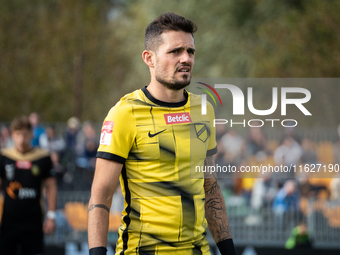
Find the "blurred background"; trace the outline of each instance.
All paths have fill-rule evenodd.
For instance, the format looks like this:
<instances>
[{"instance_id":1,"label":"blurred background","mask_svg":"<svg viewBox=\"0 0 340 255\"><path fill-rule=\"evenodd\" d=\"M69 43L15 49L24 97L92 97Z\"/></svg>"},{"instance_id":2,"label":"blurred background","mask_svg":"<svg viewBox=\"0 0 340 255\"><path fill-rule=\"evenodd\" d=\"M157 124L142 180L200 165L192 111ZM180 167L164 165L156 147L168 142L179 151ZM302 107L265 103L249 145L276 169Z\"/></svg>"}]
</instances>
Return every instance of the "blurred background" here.
<instances>
[{"instance_id":1,"label":"blurred background","mask_svg":"<svg viewBox=\"0 0 340 255\"><path fill-rule=\"evenodd\" d=\"M200 78L336 78L340 76L340 1L304 0L245 0L207 1L105 0L36 0L32 1L14 0L0 0L0 103L1 149L12 145L8 125L16 116L31 115L37 135L34 143L51 151L57 173L59 193L58 227L55 234L46 238L46 244L60 254L86 254L86 212L101 124L109 109L125 94L149 84L149 72L141 57L144 46L144 30L149 23L163 12L171 11L194 21L198 26L198 31L195 35L196 58L193 76ZM221 184L228 209L230 225L239 254L263 254L267 251L285 254L284 248L294 248L291 237L296 226L303 234L309 232L308 239L313 250L339 251L340 229L340 188L339 175L320 179L304 176L292 182L271 177L261 178L233 178L223 179ZM219 160L225 164L252 165L268 162L279 164L274 158L285 158L294 153L296 164L305 163L340 164L339 122L340 86L321 86L313 94L322 95L319 103L326 107L313 107L313 117L323 120L308 128L309 122L301 123L302 128L268 130L259 128L238 130L222 129L218 131ZM122 198L118 189L111 211L109 243L114 245L122 207ZM284 193L294 205L285 210L279 200ZM264 100L256 103L259 109L268 109ZM216 250L212 244L212 254Z\"/></svg>"}]
</instances>

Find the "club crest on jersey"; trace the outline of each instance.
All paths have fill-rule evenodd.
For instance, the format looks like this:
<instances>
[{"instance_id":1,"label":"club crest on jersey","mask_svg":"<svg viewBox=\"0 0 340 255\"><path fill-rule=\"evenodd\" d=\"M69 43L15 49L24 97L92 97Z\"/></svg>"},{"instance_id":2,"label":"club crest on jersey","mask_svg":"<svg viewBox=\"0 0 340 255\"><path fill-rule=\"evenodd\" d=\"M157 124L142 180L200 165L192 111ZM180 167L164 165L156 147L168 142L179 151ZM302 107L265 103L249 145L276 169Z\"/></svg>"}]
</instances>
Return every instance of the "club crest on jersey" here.
<instances>
[{"instance_id":1,"label":"club crest on jersey","mask_svg":"<svg viewBox=\"0 0 340 255\"><path fill-rule=\"evenodd\" d=\"M112 121L105 121L102 128L100 142L101 145L109 145L111 144L111 140L112 136L114 122Z\"/></svg>"},{"instance_id":2,"label":"club crest on jersey","mask_svg":"<svg viewBox=\"0 0 340 255\"><path fill-rule=\"evenodd\" d=\"M14 179L15 171L15 165L13 164L8 164L10 165L6 165L5 168L6 174L6 178L10 181L12 181Z\"/></svg>"},{"instance_id":3,"label":"club crest on jersey","mask_svg":"<svg viewBox=\"0 0 340 255\"><path fill-rule=\"evenodd\" d=\"M167 125L172 124L190 123L191 121L190 114L188 112L184 112L182 113L178 113L164 114L165 120Z\"/></svg>"},{"instance_id":4,"label":"club crest on jersey","mask_svg":"<svg viewBox=\"0 0 340 255\"><path fill-rule=\"evenodd\" d=\"M39 166L35 165L33 165L31 171L34 176L38 176L40 174L40 170Z\"/></svg>"},{"instance_id":5,"label":"club crest on jersey","mask_svg":"<svg viewBox=\"0 0 340 255\"><path fill-rule=\"evenodd\" d=\"M197 137L197 138L203 142L206 142L207 138L208 139L210 135L210 133L206 125L205 124L197 123L198 124L194 124L195 129Z\"/></svg>"}]
</instances>

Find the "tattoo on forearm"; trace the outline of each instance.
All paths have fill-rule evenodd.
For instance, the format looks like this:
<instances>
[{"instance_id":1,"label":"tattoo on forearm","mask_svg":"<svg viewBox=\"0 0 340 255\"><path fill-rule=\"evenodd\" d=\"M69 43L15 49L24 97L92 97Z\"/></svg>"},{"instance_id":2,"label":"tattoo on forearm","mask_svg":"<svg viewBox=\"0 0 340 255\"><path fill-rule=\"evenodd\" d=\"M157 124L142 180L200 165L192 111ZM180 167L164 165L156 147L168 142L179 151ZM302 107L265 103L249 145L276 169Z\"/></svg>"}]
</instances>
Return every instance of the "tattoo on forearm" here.
<instances>
[{"instance_id":1,"label":"tattoo on forearm","mask_svg":"<svg viewBox=\"0 0 340 255\"><path fill-rule=\"evenodd\" d=\"M88 209L88 212L92 211L95 207L102 208L106 210L108 212L110 212L110 209L106 206L103 204L91 204Z\"/></svg>"},{"instance_id":2,"label":"tattoo on forearm","mask_svg":"<svg viewBox=\"0 0 340 255\"><path fill-rule=\"evenodd\" d=\"M218 184L216 176L208 178L205 178L204 184L205 194L206 199L205 202L206 218L208 222L209 229L215 241L218 242L226 239L231 238L231 235L228 222L225 204L221 190ZM207 157L205 161L205 165L212 165L215 163L211 157Z\"/></svg>"}]
</instances>

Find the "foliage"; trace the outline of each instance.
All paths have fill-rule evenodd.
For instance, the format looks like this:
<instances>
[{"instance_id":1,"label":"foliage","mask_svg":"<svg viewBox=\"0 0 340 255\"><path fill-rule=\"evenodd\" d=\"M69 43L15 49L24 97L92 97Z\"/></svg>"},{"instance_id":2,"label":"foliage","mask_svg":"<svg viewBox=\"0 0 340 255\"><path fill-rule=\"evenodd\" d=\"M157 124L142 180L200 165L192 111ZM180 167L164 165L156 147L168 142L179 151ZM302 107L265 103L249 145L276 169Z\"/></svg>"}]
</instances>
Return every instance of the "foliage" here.
<instances>
[{"instance_id":1,"label":"foliage","mask_svg":"<svg viewBox=\"0 0 340 255\"><path fill-rule=\"evenodd\" d=\"M90 0L37 0L33 1L5 0L0 2L0 87L1 91L0 112L0 120L10 120L13 116L38 110L46 121L63 121L74 114L84 119L101 121L110 107L124 94L149 84L149 72L141 57L145 26L162 12L171 11L195 21L199 28L195 38L197 52L194 73L195 77L209 78L228 77L339 77L340 55L340 35L338 31L340 26L340 1L296 0L259 0L217 1L213 0L199 1L167 1L145 0L128 1ZM321 99L323 104L328 104L328 109L338 109L337 93L325 91ZM337 114L336 111L327 117L328 121ZM325 117L320 110L316 114ZM340 92L338 87L333 91Z\"/></svg>"}]
</instances>

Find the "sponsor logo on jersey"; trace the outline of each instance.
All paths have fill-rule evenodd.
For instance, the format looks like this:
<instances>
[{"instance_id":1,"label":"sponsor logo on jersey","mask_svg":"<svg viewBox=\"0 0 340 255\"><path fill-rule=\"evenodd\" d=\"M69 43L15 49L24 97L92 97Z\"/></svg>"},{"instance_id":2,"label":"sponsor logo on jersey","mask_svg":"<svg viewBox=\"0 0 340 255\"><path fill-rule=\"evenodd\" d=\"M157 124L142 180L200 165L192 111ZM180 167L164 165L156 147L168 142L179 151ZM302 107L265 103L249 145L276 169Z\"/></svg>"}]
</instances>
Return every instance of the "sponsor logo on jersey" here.
<instances>
[{"instance_id":1,"label":"sponsor logo on jersey","mask_svg":"<svg viewBox=\"0 0 340 255\"><path fill-rule=\"evenodd\" d=\"M30 170L32 167L32 162L28 161L17 161L16 163L16 167L19 169Z\"/></svg>"},{"instance_id":2,"label":"sponsor logo on jersey","mask_svg":"<svg viewBox=\"0 0 340 255\"><path fill-rule=\"evenodd\" d=\"M37 193L35 189L31 188L21 188L20 190L19 188L18 198L21 199L33 199L37 197Z\"/></svg>"},{"instance_id":3,"label":"sponsor logo on jersey","mask_svg":"<svg viewBox=\"0 0 340 255\"><path fill-rule=\"evenodd\" d=\"M151 133L149 130L148 135L150 138L151 138L157 135L158 135L163 132L167 130L165 129L163 130L155 133Z\"/></svg>"},{"instance_id":4,"label":"sponsor logo on jersey","mask_svg":"<svg viewBox=\"0 0 340 255\"><path fill-rule=\"evenodd\" d=\"M10 181L14 179L15 171L15 165L13 164L8 164L10 165L6 165L5 168L6 174L6 178Z\"/></svg>"},{"instance_id":5,"label":"sponsor logo on jersey","mask_svg":"<svg viewBox=\"0 0 340 255\"><path fill-rule=\"evenodd\" d=\"M182 113L178 113L164 114L165 120L167 125L172 124L190 123L191 121L190 114L188 112L184 112Z\"/></svg>"},{"instance_id":6,"label":"sponsor logo on jersey","mask_svg":"<svg viewBox=\"0 0 340 255\"><path fill-rule=\"evenodd\" d=\"M9 184L9 185L6 189L8 195L13 199L17 199L18 190L23 187L22 186L18 181L16 181L12 182L12 180Z\"/></svg>"},{"instance_id":7,"label":"sponsor logo on jersey","mask_svg":"<svg viewBox=\"0 0 340 255\"><path fill-rule=\"evenodd\" d=\"M114 122L112 121L105 121L102 128L100 142L101 145L109 145L111 144L111 140L112 136Z\"/></svg>"},{"instance_id":8,"label":"sponsor logo on jersey","mask_svg":"<svg viewBox=\"0 0 340 255\"><path fill-rule=\"evenodd\" d=\"M35 189L31 188L22 187L21 183L17 181L11 181L9 184L9 185L6 190L8 195L13 199L33 199L37 197L37 192Z\"/></svg>"}]
</instances>

